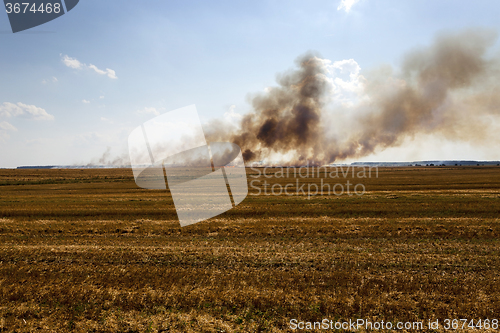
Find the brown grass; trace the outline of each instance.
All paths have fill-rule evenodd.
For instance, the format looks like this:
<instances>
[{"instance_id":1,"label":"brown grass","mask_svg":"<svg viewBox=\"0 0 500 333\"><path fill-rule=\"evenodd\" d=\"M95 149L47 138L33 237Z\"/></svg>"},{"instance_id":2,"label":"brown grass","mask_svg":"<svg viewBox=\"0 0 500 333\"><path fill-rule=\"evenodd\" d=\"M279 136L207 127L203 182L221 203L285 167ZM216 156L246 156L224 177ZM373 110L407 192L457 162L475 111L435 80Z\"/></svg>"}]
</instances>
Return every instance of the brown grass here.
<instances>
[{"instance_id":1,"label":"brown grass","mask_svg":"<svg viewBox=\"0 0 500 333\"><path fill-rule=\"evenodd\" d=\"M350 179L354 183L364 183L367 191L364 196L333 195L313 196L255 196L256 190L250 187L250 195L237 207L210 220L180 229L169 191L137 189L129 169L81 170L0 170L0 331L83 332L272 332L291 331L289 321L293 318L303 321L365 319L392 321L424 321L449 318L500 319L500 167L448 168L380 168L378 178ZM295 183L296 179L267 179L270 184ZM319 183L319 179L299 178L299 182ZM248 169L249 181L255 180L256 170ZM342 175L339 179L327 179L331 183L346 183Z\"/></svg>"}]
</instances>

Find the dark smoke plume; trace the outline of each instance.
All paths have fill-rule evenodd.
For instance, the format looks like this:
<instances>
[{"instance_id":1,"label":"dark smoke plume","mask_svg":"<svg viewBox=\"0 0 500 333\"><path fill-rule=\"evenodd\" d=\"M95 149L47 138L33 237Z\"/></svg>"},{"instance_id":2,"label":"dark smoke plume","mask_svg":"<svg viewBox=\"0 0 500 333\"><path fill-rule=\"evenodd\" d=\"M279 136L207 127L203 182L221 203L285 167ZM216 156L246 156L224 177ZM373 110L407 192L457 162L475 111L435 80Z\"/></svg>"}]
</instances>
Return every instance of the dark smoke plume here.
<instances>
[{"instance_id":1,"label":"dark smoke plume","mask_svg":"<svg viewBox=\"0 0 500 333\"><path fill-rule=\"evenodd\" d=\"M430 47L416 49L405 56L401 69L395 70L387 67L369 72L363 76L364 87L362 99L354 106L335 107L328 61L312 54L307 54L298 58L296 62L298 68L277 76L278 85L252 97L251 102L253 111L243 117L239 130L228 133L223 131L221 124L212 123L207 136L208 141L232 141L241 147L245 161L261 160L277 154L291 164L313 163L324 164L348 158L361 157L400 144L406 137L414 137L420 133L439 134L448 139L475 142L481 142L489 139L500 112L500 76L498 55L487 56L489 50L495 41L496 33L480 30L469 30L462 33L439 35ZM341 134L335 132L334 128L341 129ZM335 119L335 113L343 116ZM345 115L352 117L347 122Z\"/></svg>"}]
</instances>

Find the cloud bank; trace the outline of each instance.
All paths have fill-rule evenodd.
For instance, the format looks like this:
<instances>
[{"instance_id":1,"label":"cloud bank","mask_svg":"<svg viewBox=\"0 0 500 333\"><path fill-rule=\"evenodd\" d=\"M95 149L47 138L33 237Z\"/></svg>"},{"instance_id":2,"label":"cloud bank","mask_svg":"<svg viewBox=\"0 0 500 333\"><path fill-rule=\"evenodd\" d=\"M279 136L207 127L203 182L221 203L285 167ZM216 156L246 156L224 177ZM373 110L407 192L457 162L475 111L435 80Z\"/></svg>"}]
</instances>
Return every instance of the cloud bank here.
<instances>
[{"instance_id":1,"label":"cloud bank","mask_svg":"<svg viewBox=\"0 0 500 333\"><path fill-rule=\"evenodd\" d=\"M4 117L8 118L13 117L23 117L32 119L37 120L53 120L54 116L49 114L42 108L37 107L34 105L30 105L24 104L20 102L16 104L5 102L0 107L0 117Z\"/></svg>"}]
</instances>

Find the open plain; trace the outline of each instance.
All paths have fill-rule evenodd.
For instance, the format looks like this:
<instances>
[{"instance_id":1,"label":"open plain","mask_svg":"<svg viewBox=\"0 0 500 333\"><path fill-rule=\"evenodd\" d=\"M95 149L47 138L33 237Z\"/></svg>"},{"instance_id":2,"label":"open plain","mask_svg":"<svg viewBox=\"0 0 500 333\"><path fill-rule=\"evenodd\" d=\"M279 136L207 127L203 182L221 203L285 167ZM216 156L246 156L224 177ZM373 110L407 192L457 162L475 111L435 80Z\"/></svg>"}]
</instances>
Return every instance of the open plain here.
<instances>
[{"instance_id":1,"label":"open plain","mask_svg":"<svg viewBox=\"0 0 500 333\"><path fill-rule=\"evenodd\" d=\"M500 167L426 167L380 168L377 177L358 178L350 172L335 178L318 176L303 178L296 176L265 178L261 169L247 168L249 195L239 206L210 220L180 228L169 191L140 189L136 186L130 169L52 169L0 170L0 332L291 332L290 320L313 322L327 319L334 322L362 319L395 323L439 320L442 332L445 319L500 320ZM269 188L276 183L275 190L289 184L319 184L362 183L366 191L363 195L321 193L309 197L292 186L288 187L290 194L272 195ZM275 174L276 169L268 169L266 174ZM264 189L264 180L271 184Z\"/></svg>"}]
</instances>

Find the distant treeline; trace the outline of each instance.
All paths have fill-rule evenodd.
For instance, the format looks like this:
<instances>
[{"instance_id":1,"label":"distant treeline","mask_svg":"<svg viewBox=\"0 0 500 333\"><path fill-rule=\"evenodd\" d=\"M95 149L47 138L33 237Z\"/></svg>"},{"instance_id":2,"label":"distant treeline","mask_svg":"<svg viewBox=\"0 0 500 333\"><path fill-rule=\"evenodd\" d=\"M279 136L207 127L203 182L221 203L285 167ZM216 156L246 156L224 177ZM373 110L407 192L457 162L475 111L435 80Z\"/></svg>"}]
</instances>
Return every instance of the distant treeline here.
<instances>
[{"instance_id":1,"label":"distant treeline","mask_svg":"<svg viewBox=\"0 0 500 333\"><path fill-rule=\"evenodd\" d=\"M51 165L47 166L20 166L16 168L19 169L92 169L113 168L130 168L130 165L126 166L120 165L113 166L105 165L107 166L97 165L73 166L64 166Z\"/></svg>"},{"instance_id":2,"label":"distant treeline","mask_svg":"<svg viewBox=\"0 0 500 333\"><path fill-rule=\"evenodd\" d=\"M57 166L21 166L17 167L17 169L48 169L57 168Z\"/></svg>"}]
</instances>

